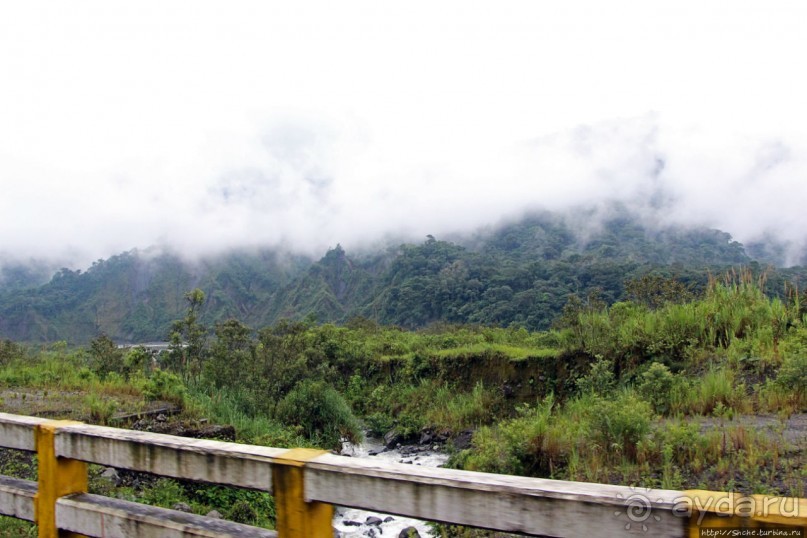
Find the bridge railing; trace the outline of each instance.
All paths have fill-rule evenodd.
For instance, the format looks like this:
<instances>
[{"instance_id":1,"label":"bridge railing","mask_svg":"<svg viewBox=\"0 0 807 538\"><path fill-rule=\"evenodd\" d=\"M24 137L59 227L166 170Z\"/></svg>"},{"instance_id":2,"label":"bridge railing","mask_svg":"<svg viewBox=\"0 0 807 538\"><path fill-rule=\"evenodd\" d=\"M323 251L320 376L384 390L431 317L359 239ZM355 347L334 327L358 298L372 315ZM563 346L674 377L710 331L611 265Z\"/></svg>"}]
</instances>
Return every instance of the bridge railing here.
<instances>
[{"instance_id":1,"label":"bridge railing","mask_svg":"<svg viewBox=\"0 0 807 538\"><path fill-rule=\"evenodd\" d=\"M775 525L803 531L807 528L807 501L803 499L738 495L725 493L637 489L619 486L519 477L379 462L369 459L349 458L311 449L279 449L50 420L0 413L0 447L37 452L39 466L38 483L0 476L0 514L37 522L40 536L58 536L60 530L97 537L151 536L266 537L332 537L333 505L371 510L421 519L517 533L548 536L591 536L605 537L641 534L663 537L698 536L703 527L744 528ZM277 522L275 531L134 503L87 493L87 462L163 476L265 491L275 496Z\"/></svg>"}]
</instances>

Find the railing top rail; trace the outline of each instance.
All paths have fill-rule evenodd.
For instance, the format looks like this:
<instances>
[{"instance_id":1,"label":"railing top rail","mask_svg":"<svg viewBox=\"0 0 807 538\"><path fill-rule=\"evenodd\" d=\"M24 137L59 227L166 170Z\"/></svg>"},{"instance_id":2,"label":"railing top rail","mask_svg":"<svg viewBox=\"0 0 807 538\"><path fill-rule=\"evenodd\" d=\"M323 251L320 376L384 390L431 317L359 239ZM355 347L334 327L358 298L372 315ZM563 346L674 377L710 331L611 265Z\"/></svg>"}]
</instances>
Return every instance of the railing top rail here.
<instances>
[{"instance_id":1,"label":"railing top rail","mask_svg":"<svg viewBox=\"0 0 807 538\"><path fill-rule=\"evenodd\" d=\"M4 413L0 413L0 447L29 451L36 451L34 431L37 425L49 422L48 419Z\"/></svg>"},{"instance_id":2,"label":"railing top rail","mask_svg":"<svg viewBox=\"0 0 807 538\"><path fill-rule=\"evenodd\" d=\"M74 423L60 422L0 413L0 446L30 450L35 449L34 430L46 423L52 425L54 456L177 478L272 491L273 476L282 476L291 467L305 467L300 494L307 501L360 508L436 521L482 527L505 531L552 535L578 535L590 532L595 521L600 536L622 536L624 522L615 516L627 511L632 498L653 513L655 536L682 536L693 509L703 512L720 512L716 500L730 500L738 494L715 492L690 492L666 490L639 490L624 486L531 478L390 463L376 460L351 458L302 449L289 450ZM760 521L783 521L800 526L807 521L807 499L791 499L792 509L783 504L778 513L751 514ZM771 498L766 497L753 505L765 507Z\"/></svg>"},{"instance_id":3,"label":"railing top rail","mask_svg":"<svg viewBox=\"0 0 807 538\"><path fill-rule=\"evenodd\" d=\"M59 456L108 466L163 475L258 489L269 489L271 482L270 467L288 450L212 440L185 438L171 435L83 424L66 424L56 433L56 452ZM310 460L306 466L312 470L349 476L368 476L378 479L416 483L424 486L437 485L474 491L495 491L499 493L591 502L610 505L619 504L636 491L624 486L541 479L438 468L432 468L324 454ZM681 492L654 489L652 502L660 508L670 509ZM5 422L30 430L45 419L21 420L28 418L0 414L0 429ZM250 468L251 472L243 472L245 466Z\"/></svg>"},{"instance_id":4,"label":"railing top rail","mask_svg":"<svg viewBox=\"0 0 807 538\"><path fill-rule=\"evenodd\" d=\"M324 454L308 462L306 467L310 475L323 475L327 473L336 473L347 476L366 476L389 481L404 481L426 486L443 486L481 492L494 492L506 495L516 495L578 501L621 506L629 495L636 494L638 490L627 486L580 482L486 473L453 469L425 467L376 460L348 458L331 454ZM672 509L683 492L671 490L653 490L651 504L661 509Z\"/></svg>"},{"instance_id":5,"label":"railing top rail","mask_svg":"<svg viewBox=\"0 0 807 538\"><path fill-rule=\"evenodd\" d=\"M56 452L58 456L104 465L172 477L271 491L271 468L273 461L288 450L205 439L195 439L155 433L89 425L68 425L58 431L55 440Z\"/></svg>"}]
</instances>

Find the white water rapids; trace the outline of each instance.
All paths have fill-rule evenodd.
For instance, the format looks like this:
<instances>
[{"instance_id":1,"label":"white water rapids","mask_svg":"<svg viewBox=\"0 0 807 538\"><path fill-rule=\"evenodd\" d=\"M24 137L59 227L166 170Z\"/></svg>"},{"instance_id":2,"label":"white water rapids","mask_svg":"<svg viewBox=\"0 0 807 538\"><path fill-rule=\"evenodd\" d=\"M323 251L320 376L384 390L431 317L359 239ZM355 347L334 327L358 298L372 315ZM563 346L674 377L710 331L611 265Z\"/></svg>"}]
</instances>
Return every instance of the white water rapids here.
<instances>
[{"instance_id":1,"label":"white water rapids","mask_svg":"<svg viewBox=\"0 0 807 538\"><path fill-rule=\"evenodd\" d=\"M350 508L336 507L333 523L334 528L342 538L357 538L361 537L380 538L397 538L402 530L408 527L415 527L422 538L433 536L426 522L400 516L385 514ZM342 454L348 456L359 458L376 459L387 462L401 463L431 467L441 467L449 457L440 451L430 450L424 450L420 447L415 447L418 452L409 452L406 447L387 450L379 439L368 438L365 442L359 445L344 444ZM377 518L381 520L381 525L366 524L368 518Z\"/></svg>"}]
</instances>

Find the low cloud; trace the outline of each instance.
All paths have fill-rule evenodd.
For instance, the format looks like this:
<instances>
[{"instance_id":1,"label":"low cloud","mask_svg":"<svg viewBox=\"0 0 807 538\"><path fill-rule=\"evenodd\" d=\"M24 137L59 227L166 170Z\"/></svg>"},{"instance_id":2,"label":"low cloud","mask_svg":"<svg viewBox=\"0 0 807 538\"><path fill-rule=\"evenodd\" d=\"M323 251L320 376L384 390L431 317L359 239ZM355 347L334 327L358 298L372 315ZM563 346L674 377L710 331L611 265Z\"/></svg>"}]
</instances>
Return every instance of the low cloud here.
<instances>
[{"instance_id":1,"label":"low cloud","mask_svg":"<svg viewBox=\"0 0 807 538\"><path fill-rule=\"evenodd\" d=\"M717 138L703 132L693 134L668 125L655 113L636 118L612 120L520 141L492 155L487 147L469 146L463 154L447 153L442 160L420 160L410 153L389 161L383 142L354 136L355 130L306 118L271 120L238 145L239 152L215 155L211 165L149 170L135 168L124 175L93 174L86 180L77 174L62 175L64 182L44 182L36 177L12 188L5 205L2 243L7 257L73 258L78 265L133 248L163 246L195 257L243 247L275 247L316 255L339 242L352 249L390 237L422 239L426 234L454 234L493 224L533 210L567 211L571 208L623 204L651 225L711 226L732 233L737 240L750 242L773 237L793 249L792 260L804 245L807 214L802 209L805 171L805 149L784 139ZM708 138L709 144L701 144L692 136Z\"/></svg>"},{"instance_id":2,"label":"low cloud","mask_svg":"<svg viewBox=\"0 0 807 538\"><path fill-rule=\"evenodd\" d=\"M616 7L582 0L550 7L528 2L505 9L414 2L399 10L377 9L361 2L336 5L314 1L282 7L250 1L226 6L202 0L155 8L107 9L103 2L89 2L69 11L30 4L0 7L0 64L6 75L0 91L4 120L0 126L0 259L54 259L78 268L131 248L165 247L195 258L241 247L276 247L316 256L337 243L351 249L385 240L445 236L513 219L532 210L560 211L622 203L653 225L708 226L723 229L742 242L776 241L786 245L792 262L805 248L807 151L802 102L807 80L799 70L805 7L791 3L751 10L705 9L700 2L680 2L662 13L627 1Z\"/></svg>"}]
</instances>

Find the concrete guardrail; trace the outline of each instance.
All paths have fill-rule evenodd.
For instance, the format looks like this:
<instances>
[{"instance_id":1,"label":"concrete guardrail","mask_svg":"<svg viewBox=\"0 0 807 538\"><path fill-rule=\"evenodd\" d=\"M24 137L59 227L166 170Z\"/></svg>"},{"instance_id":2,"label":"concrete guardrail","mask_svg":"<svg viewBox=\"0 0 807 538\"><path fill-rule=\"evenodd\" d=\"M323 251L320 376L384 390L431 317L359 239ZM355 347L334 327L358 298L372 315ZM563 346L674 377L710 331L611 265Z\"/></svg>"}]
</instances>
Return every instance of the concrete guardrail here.
<instances>
[{"instance_id":1,"label":"concrete guardrail","mask_svg":"<svg viewBox=\"0 0 807 538\"><path fill-rule=\"evenodd\" d=\"M701 491L646 490L620 486L521 477L378 462L372 460L349 458L311 449L281 449L188 438L0 413L0 447L37 452L39 473L37 483L0 475L0 514L36 522L40 537L55 537L68 533L97 537L254 537L307 538L332 537L333 505L353 507L421 519L530 535L613 537L631 535L665 537L738 536L764 536L750 529L785 529L789 536L807 536L807 499ZM171 477L271 492L275 498L277 521L275 531L119 500L87 493L87 463ZM746 534L719 534L740 529Z\"/></svg>"}]
</instances>

